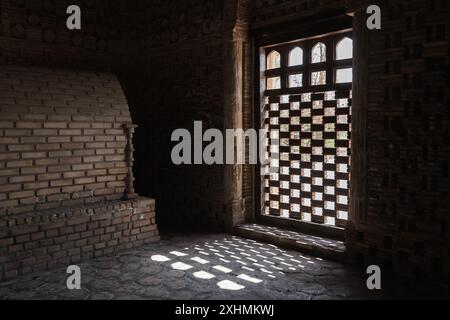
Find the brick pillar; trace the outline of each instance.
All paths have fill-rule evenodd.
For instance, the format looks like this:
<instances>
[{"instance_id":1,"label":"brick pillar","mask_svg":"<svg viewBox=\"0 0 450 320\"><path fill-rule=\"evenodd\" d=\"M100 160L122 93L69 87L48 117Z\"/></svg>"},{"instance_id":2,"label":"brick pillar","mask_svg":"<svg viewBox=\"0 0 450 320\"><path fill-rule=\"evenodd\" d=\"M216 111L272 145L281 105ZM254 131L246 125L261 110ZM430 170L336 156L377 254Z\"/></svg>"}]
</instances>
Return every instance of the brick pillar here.
<instances>
[{"instance_id":1,"label":"brick pillar","mask_svg":"<svg viewBox=\"0 0 450 320\"><path fill-rule=\"evenodd\" d=\"M131 124L125 124L124 128L126 136L126 145L125 154L126 156L127 168L126 187L124 197L127 200L136 198L139 196L135 193L134 186L134 176L133 172L134 154L133 137L135 130L138 126Z\"/></svg>"},{"instance_id":2,"label":"brick pillar","mask_svg":"<svg viewBox=\"0 0 450 320\"><path fill-rule=\"evenodd\" d=\"M352 129L352 146L351 169L350 201L349 224L365 223L367 219L366 213L367 201L367 126L368 90L368 70L369 48L369 31L366 26L366 22L367 16L365 12L366 6L361 4L359 7L351 8L353 17L353 35L354 39L353 44L354 56L357 60L353 67L353 82Z\"/></svg>"},{"instance_id":3,"label":"brick pillar","mask_svg":"<svg viewBox=\"0 0 450 320\"><path fill-rule=\"evenodd\" d=\"M361 251L357 244L359 240L358 230L367 222L367 179L368 175L367 162L367 121L368 99L368 87L369 43L370 32L366 26L366 22L367 16L365 12L367 7L363 1L350 1L347 5L347 10L353 17L353 49L355 61L358 61L353 66L353 81L352 122L352 142L350 194L349 213L349 219L346 228L346 245L349 261L356 262L360 259L358 255Z\"/></svg>"}]
</instances>

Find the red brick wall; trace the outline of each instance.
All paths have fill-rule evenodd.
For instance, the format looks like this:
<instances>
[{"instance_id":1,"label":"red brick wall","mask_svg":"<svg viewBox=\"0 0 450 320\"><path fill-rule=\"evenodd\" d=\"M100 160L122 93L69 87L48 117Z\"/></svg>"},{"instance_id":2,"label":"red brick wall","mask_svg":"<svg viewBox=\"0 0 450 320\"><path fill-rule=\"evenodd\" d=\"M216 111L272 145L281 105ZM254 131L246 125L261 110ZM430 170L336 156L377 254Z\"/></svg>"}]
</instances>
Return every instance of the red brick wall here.
<instances>
[{"instance_id":1,"label":"red brick wall","mask_svg":"<svg viewBox=\"0 0 450 320\"><path fill-rule=\"evenodd\" d=\"M122 125L132 123L126 99L115 76L104 73L93 73L7 66L0 68L0 216L102 200L116 200L122 197L124 192L126 172L125 152L126 138Z\"/></svg>"},{"instance_id":2,"label":"red brick wall","mask_svg":"<svg viewBox=\"0 0 450 320\"><path fill-rule=\"evenodd\" d=\"M93 204L68 210L44 211L37 213L24 214L0 220L0 281L31 272L41 271L59 266L66 266L88 259L154 242L159 240L159 236L155 222L155 204L154 200L139 198L134 200Z\"/></svg>"},{"instance_id":3,"label":"red brick wall","mask_svg":"<svg viewBox=\"0 0 450 320\"><path fill-rule=\"evenodd\" d=\"M124 196L127 175L126 136L123 125L132 123L129 107L118 80L112 73L127 69L125 62L133 61L138 43L135 36L136 26L129 23L128 17L130 1L14 1L0 0L0 276L0 280L21 274L72 263L159 240L155 217L155 201L143 198L119 202ZM79 4L82 11L82 31L69 31L66 27L66 9L69 4Z\"/></svg>"}]
</instances>

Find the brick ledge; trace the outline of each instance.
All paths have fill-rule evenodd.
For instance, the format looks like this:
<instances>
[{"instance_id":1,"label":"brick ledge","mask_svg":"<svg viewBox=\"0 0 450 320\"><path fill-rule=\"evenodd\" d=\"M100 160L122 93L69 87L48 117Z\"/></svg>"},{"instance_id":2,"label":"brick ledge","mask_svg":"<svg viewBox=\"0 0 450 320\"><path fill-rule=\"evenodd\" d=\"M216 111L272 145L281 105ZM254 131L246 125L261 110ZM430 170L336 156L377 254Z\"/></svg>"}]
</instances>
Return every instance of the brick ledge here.
<instances>
[{"instance_id":1,"label":"brick ledge","mask_svg":"<svg viewBox=\"0 0 450 320\"><path fill-rule=\"evenodd\" d=\"M155 209L155 200L149 198L139 197L128 200L104 201L71 207L64 207L46 210L18 214L2 217L0 219L0 227L8 227L56 222L73 218L77 218L95 215L113 211L115 215L119 216L119 213L133 208L135 204L150 206L151 211Z\"/></svg>"},{"instance_id":2,"label":"brick ledge","mask_svg":"<svg viewBox=\"0 0 450 320\"><path fill-rule=\"evenodd\" d=\"M0 281L13 278L28 273L47 270L57 266L68 265L92 258L159 241L160 239L155 217L155 200L146 198L136 198L131 200L108 202L104 202L72 208L63 208L59 210L52 210L16 215L2 218L0 222L5 225L0 227Z\"/></svg>"}]
</instances>

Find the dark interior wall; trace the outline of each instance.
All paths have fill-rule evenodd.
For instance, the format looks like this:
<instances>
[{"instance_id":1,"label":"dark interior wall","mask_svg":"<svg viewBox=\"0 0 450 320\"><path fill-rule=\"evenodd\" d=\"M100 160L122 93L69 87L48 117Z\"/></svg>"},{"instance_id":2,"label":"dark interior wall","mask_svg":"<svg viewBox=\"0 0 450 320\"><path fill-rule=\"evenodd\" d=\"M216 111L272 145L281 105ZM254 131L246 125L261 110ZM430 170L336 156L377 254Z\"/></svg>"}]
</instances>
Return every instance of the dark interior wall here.
<instances>
[{"instance_id":1,"label":"dark interior wall","mask_svg":"<svg viewBox=\"0 0 450 320\"><path fill-rule=\"evenodd\" d=\"M87 0L76 0L72 1L60 0L37 0L33 1L19 0L0 0L0 64L37 65L41 66L64 67L74 69L112 71L116 68L116 61L131 53L138 44L134 36L135 28L130 26L127 12L129 12L129 1L119 0L114 1L104 0L91 1ZM66 26L66 8L73 4L79 5L82 9L82 30L69 31Z\"/></svg>"},{"instance_id":2,"label":"dark interior wall","mask_svg":"<svg viewBox=\"0 0 450 320\"><path fill-rule=\"evenodd\" d=\"M131 19L136 22L139 39L138 54L131 69L121 75L132 111L133 121L139 125L135 137L136 154L135 171L137 192L157 199L158 224L164 228L168 226L187 228L206 227L210 229L214 227L224 227L223 209L223 166L196 165L174 166L171 160L171 150L177 143L171 141L172 132L181 127L193 132L194 121L202 121L204 130L211 128L223 129L223 71L222 18L223 0L188 1L172 0L170 1L142 1L137 3Z\"/></svg>"},{"instance_id":3,"label":"dark interior wall","mask_svg":"<svg viewBox=\"0 0 450 320\"><path fill-rule=\"evenodd\" d=\"M358 253L358 259L368 261L382 261L386 267L392 266L399 272L420 276L426 274L441 279L443 274L450 275L450 242L449 238L450 206L449 198L450 180L448 169L450 161L449 143L450 99L449 73L450 61L449 52L450 36L449 1L386 1L381 3L383 14L383 26L380 32L369 32L369 44L367 134L367 183L366 216L356 221L355 229L349 237L349 241Z\"/></svg>"},{"instance_id":4,"label":"dark interior wall","mask_svg":"<svg viewBox=\"0 0 450 320\"><path fill-rule=\"evenodd\" d=\"M194 120L203 121L204 128L223 128L222 88L223 84L222 15L223 1L111 1L107 0L89 1L20 1L0 0L0 65L25 65L111 72L116 74L125 90L132 109L133 121L140 126L135 135L136 153L135 171L137 191L141 194L157 198L158 217L164 225L193 226L223 226L223 167L190 166L178 167L171 165L171 149L175 144L170 141L172 131L177 128L193 129ZM66 7L71 4L78 4L82 10L82 30L69 32L66 27Z\"/></svg>"},{"instance_id":5,"label":"dark interior wall","mask_svg":"<svg viewBox=\"0 0 450 320\"><path fill-rule=\"evenodd\" d=\"M382 30L367 32L368 58L368 84L363 94L367 100L366 128L367 164L364 180L367 190L360 216L356 217L347 230L347 245L354 257L364 263L375 262L407 274L442 276L449 273L450 267L449 227L450 207L448 194L450 185L448 169L450 159L449 138L450 103L449 98L449 48L450 32L449 5L448 1L417 0L413 1L378 1L382 11ZM301 22L310 15L345 7L349 10L365 1L313 1L295 0L279 1L255 0L252 21L252 28L268 28L291 21ZM355 56L355 63L366 61ZM365 9L371 3L367 3L359 8ZM358 26L365 29L365 23ZM362 106L354 105L354 110Z\"/></svg>"}]
</instances>

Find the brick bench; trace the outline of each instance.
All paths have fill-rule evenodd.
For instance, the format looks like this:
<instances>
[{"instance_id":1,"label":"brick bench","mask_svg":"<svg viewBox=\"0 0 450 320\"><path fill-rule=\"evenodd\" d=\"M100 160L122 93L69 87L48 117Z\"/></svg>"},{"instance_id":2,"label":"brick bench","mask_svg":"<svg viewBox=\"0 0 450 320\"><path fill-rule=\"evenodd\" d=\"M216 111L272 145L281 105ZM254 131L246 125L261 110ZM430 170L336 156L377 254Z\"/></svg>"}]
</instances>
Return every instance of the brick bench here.
<instances>
[{"instance_id":1,"label":"brick bench","mask_svg":"<svg viewBox=\"0 0 450 320\"><path fill-rule=\"evenodd\" d=\"M147 198L137 198L132 200L104 202L72 208L64 208L4 217L0 219L0 281L13 278L19 275L37 271L41 271L56 267L77 263L83 260L104 255L154 242L159 241L159 236L155 219L155 201Z\"/></svg>"}]
</instances>

